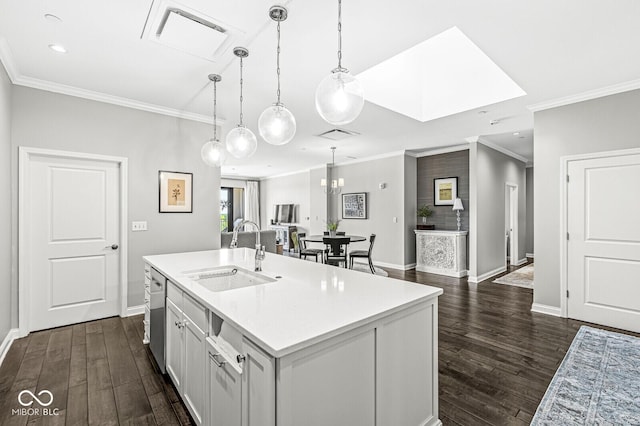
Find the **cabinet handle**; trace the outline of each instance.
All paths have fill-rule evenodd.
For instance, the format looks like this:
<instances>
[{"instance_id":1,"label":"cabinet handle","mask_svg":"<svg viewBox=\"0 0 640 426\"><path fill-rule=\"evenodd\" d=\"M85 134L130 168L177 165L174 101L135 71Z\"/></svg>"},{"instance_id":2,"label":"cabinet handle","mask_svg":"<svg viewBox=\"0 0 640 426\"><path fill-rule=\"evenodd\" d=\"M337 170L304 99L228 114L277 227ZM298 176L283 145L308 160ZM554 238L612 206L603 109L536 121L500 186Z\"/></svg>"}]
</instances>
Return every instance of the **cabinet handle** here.
<instances>
[{"instance_id":1,"label":"cabinet handle","mask_svg":"<svg viewBox=\"0 0 640 426\"><path fill-rule=\"evenodd\" d=\"M243 363L246 359L246 356L241 354L237 355L236 359L239 364Z\"/></svg>"},{"instance_id":2,"label":"cabinet handle","mask_svg":"<svg viewBox=\"0 0 640 426\"><path fill-rule=\"evenodd\" d=\"M217 358L217 356L220 354L211 354L210 352L210 357L216 365L216 366L221 367L227 362L224 361L219 361Z\"/></svg>"}]
</instances>

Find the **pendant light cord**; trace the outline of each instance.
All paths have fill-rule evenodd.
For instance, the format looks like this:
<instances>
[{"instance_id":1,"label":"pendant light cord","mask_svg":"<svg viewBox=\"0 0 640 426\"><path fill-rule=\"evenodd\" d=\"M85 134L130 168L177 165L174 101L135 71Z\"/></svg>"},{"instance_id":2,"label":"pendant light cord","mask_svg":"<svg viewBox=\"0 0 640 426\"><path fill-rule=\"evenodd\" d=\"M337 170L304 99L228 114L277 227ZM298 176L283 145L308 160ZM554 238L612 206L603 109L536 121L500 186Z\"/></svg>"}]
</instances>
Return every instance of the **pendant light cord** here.
<instances>
[{"instance_id":1,"label":"pendant light cord","mask_svg":"<svg viewBox=\"0 0 640 426\"><path fill-rule=\"evenodd\" d=\"M240 121L239 125L242 126L243 124L243 59L244 58L240 57Z\"/></svg>"},{"instance_id":2,"label":"pendant light cord","mask_svg":"<svg viewBox=\"0 0 640 426\"><path fill-rule=\"evenodd\" d=\"M342 0L338 0L338 6L339 4L338 13L338 70L342 70L341 59L342 61L342 37L341 33L342 29L341 18L341 8Z\"/></svg>"},{"instance_id":3,"label":"pendant light cord","mask_svg":"<svg viewBox=\"0 0 640 426\"><path fill-rule=\"evenodd\" d=\"M281 50L280 43L280 20L278 20L277 23L277 101L276 105L280 105L281 103L281 92L280 77L281 73L280 66L280 54Z\"/></svg>"},{"instance_id":4,"label":"pendant light cord","mask_svg":"<svg viewBox=\"0 0 640 426\"><path fill-rule=\"evenodd\" d=\"M214 136L214 141L217 141L217 118L216 114L217 100L217 83L218 82L214 81L214 93L213 112L213 116Z\"/></svg>"}]
</instances>

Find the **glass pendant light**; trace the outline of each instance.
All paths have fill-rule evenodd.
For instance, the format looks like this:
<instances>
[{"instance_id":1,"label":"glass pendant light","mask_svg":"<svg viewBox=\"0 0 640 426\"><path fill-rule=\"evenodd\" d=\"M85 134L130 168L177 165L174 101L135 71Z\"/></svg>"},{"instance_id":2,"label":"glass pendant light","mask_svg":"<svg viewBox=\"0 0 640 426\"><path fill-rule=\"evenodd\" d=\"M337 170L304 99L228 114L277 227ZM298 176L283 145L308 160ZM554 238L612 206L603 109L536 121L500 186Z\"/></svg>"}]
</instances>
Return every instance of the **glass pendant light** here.
<instances>
[{"instance_id":1,"label":"glass pendant light","mask_svg":"<svg viewBox=\"0 0 640 426\"><path fill-rule=\"evenodd\" d=\"M348 69L342 67L341 58L342 60L341 13L341 5L342 1L338 0L339 9L338 12L338 67L332 70L331 74L324 78L320 83L316 90L316 108L321 117L330 124L335 125L342 125L350 123L356 119L362 110L364 103L364 96L362 87L360 83L354 76L349 73Z\"/></svg>"},{"instance_id":2,"label":"glass pendant light","mask_svg":"<svg viewBox=\"0 0 640 426\"><path fill-rule=\"evenodd\" d=\"M276 71L277 77L277 101L272 105L263 111L259 119L258 124L259 132L262 138L267 142L274 145L284 145L292 140L296 131L296 120L292 113L281 103L280 98L281 93L280 86L280 23L287 19L288 13L286 8L282 6L277 5L270 7L269 14L270 18L277 22L277 67Z\"/></svg>"},{"instance_id":3,"label":"glass pendant light","mask_svg":"<svg viewBox=\"0 0 640 426\"><path fill-rule=\"evenodd\" d=\"M235 158L247 158L254 154L257 148L257 140L255 134L243 124L243 112L242 108L243 104L243 59L249 55L249 51L243 47L236 47L233 52L235 56L240 57L240 121L237 127L236 127L229 132L226 137L226 148Z\"/></svg>"},{"instance_id":4,"label":"glass pendant light","mask_svg":"<svg viewBox=\"0 0 640 426\"><path fill-rule=\"evenodd\" d=\"M212 81L214 85L213 121L214 133L213 137L201 147L201 155L202 159L208 166L215 167L221 167L226 158L226 150L223 144L217 139L217 117L216 113L217 99L217 83L221 81L221 76L217 74L211 74L207 77Z\"/></svg>"}]
</instances>

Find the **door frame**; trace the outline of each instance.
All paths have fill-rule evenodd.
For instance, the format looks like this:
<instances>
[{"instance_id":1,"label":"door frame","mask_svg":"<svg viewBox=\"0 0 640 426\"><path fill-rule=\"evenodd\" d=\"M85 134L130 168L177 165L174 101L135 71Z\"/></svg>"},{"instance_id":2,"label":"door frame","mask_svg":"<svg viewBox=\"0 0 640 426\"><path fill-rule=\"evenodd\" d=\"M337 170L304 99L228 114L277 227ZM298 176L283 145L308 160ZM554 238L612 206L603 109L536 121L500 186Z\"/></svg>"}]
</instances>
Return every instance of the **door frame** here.
<instances>
[{"instance_id":1,"label":"door frame","mask_svg":"<svg viewBox=\"0 0 640 426\"><path fill-rule=\"evenodd\" d=\"M29 245L30 236L27 228L25 214L29 209L29 201L26 196L30 188L30 168L32 156L47 156L55 158L105 161L119 164L120 192L119 226L120 248L118 255L120 264L119 287L120 316L126 316L128 304L128 250L127 227L128 195L127 191L128 185L128 159L124 157L109 156L96 154L56 150L19 146L18 183L18 305L19 312L18 317L19 338L29 335L29 318L30 308L29 303L30 289L29 270L30 262L29 255L31 251Z\"/></svg>"},{"instance_id":2,"label":"door frame","mask_svg":"<svg viewBox=\"0 0 640 426\"><path fill-rule=\"evenodd\" d=\"M568 303L567 299L568 283L568 241L567 237L569 220L568 215L568 197L569 193L568 188L569 183L568 178L569 163L577 161L613 157L619 156L640 154L640 148L627 149L563 156L560 159L561 172L560 175L560 206L560 245L560 316L568 319Z\"/></svg>"},{"instance_id":3,"label":"door frame","mask_svg":"<svg viewBox=\"0 0 640 426\"><path fill-rule=\"evenodd\" d=\"M511 229L511 225L510 221L513 222L513 228L511 232L510 245L510 261L507 260L506 249L506 236L505 240L504 257L507 270L509 265L515 266L519 265L519 260L518 256L519 250L518 226L519 204L519 189L517 184L510 182L505 182L505 213L508 212L508 216L505 216L505 229ZM515 196L515 201L513 200L512 191Z\"/></svg>"}]
</instances>

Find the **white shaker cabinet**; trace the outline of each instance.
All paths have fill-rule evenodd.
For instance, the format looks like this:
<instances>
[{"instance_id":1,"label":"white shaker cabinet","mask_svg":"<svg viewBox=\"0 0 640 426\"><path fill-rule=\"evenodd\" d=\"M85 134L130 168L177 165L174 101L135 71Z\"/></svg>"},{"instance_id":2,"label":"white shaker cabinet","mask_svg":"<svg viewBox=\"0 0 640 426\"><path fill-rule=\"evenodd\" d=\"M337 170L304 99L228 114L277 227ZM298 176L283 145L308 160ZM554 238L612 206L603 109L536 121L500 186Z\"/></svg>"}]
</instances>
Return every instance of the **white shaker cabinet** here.
<instances>
[{"instance_id":1,"label":"white shaker cabinet","mask_svg":"<svg viewBox=\"0 0 640 426\"><path fill-rule=\"evenodd\" d=\"M184 349L184 341L182 329L182 312L171 300L167 299L166 304L166 331L165 342L166 370L173 381L177 389L180 390L182 386L182 356Z\"/></svg>"},{"instance_id":2,"label":"white shaker cabinet","mask_svg":"<svg viewBox=\"0 0 640 426\"><path fill-rule=\"evenodd\" d=\"M166 369L194 420L198 424L202 424L205 410L205 377L203 373L205 366L205 344L207 325L207 310L173 284L169 282L167 288L166 311L166 338L165 343Z\"/></svg>"},{"instance_id":3,"label":"white shaker cabinet","mask_svg":"<svg viewBox=\"0 0 640 426\"><path fill-rule=\"evenodd\" d=\"M275 426L275 360L265 354L246 339L242 339L243 354L237 353L227 345L226 351L214 337L207 339L207 402L208 406L207 417L209 426Z\"/></svg>"}]
</instances>

